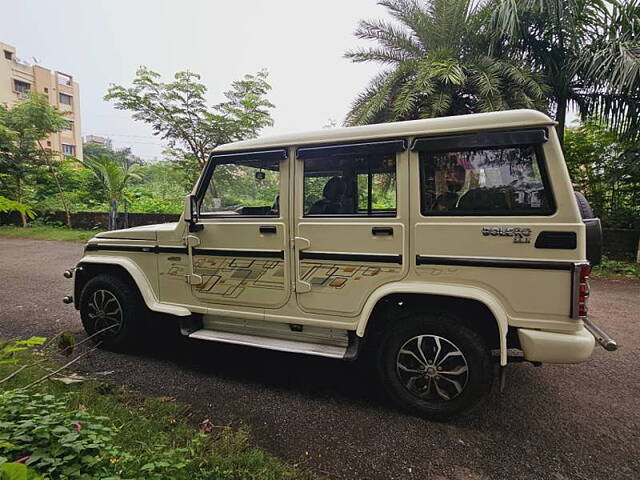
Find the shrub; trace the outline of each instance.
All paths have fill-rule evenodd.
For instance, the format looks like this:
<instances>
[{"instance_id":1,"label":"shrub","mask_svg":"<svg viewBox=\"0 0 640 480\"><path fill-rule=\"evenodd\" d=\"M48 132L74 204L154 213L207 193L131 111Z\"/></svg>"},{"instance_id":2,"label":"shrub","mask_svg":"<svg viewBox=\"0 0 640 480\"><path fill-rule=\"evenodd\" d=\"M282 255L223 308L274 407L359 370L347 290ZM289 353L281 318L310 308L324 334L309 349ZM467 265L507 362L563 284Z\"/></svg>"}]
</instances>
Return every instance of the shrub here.
<instances>
[{"instance_id":1,"label":"shrub","mask_svg":"<svg viewBox=\"0 0 640 480\"><path fill-rule=\"evenodd\" d=\"M109 469L109 459L117 455L112 444L112 433L106 417L95 416L86 411L68 409L69 398L65 396L56 398L54 395L13 390L0 394L0 461L24 459L26 464L39 472L61 479L73 479L107 473Z\"/></svg>"}]
</instances>

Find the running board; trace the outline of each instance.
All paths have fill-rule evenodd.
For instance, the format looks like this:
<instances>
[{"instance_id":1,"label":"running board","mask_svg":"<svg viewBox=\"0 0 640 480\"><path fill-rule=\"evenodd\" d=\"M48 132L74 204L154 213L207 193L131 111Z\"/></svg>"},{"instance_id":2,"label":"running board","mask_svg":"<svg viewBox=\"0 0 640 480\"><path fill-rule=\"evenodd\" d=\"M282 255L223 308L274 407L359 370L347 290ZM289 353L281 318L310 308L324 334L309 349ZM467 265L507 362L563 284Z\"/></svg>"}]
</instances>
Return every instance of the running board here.
<instances>
[{"instance_id":1,"label":"running board","mask_svg":"<svg viewBox=\"0 0 640 480\"><path fill-rule=\"evenodd\" d=\"M280 351L305 354L325 357L342 359L349 358L347 347L301 342L283 339L266 337L221 331L217 331L205 329L200 329L188 334L188 338L193 338L218 342L235 344Z\"/></svg>"}]
</instances>

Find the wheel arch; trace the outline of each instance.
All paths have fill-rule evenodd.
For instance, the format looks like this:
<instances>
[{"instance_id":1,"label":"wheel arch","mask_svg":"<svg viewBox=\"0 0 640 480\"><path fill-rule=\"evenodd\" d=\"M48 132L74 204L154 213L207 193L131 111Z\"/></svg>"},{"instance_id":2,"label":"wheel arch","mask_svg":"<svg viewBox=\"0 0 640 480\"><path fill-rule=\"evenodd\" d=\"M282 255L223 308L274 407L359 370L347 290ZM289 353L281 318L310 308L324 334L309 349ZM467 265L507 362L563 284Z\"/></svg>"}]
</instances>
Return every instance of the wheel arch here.
<instances>
[{"instance_id":1,"label":"wheel arch","mask_svg":"<svg viewBox=\"0 0 640 480\"><path fill-rule=\"evenodd\" d=\"M420 298L427 299L431 302L435 299L442 301L474 302L485 308L495 322L498 338L498 346L500 353L500 365L507 365L507 335L509 330L507 314L500 301L493 295L485 290L475 287L459 285L391 283L379 288L370 296L365 304L359 319L356 331L357 337L365 337L373 318L379 310L383 309L388 300L398 300L404 297Z\"/></svg>"},{"instance_id":2,"label":"wheel arch","mask_svg":"<svg viewBox=\"0 0 640 480\"><path fill-rule=\"evenodd\" d=\"M83 258L77 265L83 269L76 271L74 286L74 303L76 308L79 308L80 295L84 286L89 279L98 274L107 273L122 277L130 281L139 291L148 309L152 311L177 316L187 316L191 315L191 311L184 307L162 303L158 299L147 277L141 268L131 259L122 257L90 255Z\"/></svg>"}]
</instances>

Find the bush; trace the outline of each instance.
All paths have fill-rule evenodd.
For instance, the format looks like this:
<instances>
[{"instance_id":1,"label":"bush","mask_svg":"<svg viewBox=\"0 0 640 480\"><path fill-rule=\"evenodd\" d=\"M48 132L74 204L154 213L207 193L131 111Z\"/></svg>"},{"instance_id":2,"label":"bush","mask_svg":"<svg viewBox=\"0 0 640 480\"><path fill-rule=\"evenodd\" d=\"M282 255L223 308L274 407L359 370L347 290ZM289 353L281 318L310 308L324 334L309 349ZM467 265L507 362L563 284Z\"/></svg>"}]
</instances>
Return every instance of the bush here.
<instances>
[{"instance_id":1,"label":"bush","mask_svg":"<svg viewBox=\"0 0 640 480\"><path fill-rule=\"evenodd\" d=\"M596 277L617 277L640 278L640 264L621 261L604 258L601 263L593 268L592 275Z\"/></svg>"},{"instance_id":2,"label":"bush","mask_svg":"<svg viewBox=\"0 0 640 480\"><path fill-rule=\"evenodd\" d=\"M116 455L112 442L112 430L107 426L108 418L95 416L85 411L68 409L69 398L65 396L58 398L51 394L29 393L18 391L9 391L0 394L0 456L0 462L9 460L25 459L25 463L40 472L61 479L73 479L96 474L107 474L109 469L109 459Z\"/></svg>"}]
</instances>

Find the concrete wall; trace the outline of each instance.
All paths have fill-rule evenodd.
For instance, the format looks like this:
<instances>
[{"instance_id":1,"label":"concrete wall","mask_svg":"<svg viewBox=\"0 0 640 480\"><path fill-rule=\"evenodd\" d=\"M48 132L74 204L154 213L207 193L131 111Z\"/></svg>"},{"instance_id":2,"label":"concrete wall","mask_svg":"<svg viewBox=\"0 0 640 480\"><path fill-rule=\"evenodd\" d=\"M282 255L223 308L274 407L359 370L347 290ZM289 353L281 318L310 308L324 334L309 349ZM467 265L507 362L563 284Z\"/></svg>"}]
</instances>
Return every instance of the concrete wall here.
<instances>
[{"instance_id":1,"label":"concrete wall","mask_svg":"<svg viewBox=\"0 0 640 480\"><path fill-rule=\"evenodd\" d=\"M638 253L640 237L640 230L622 229L603 229L603 251L604 255L611 259L630 261L639 261Z\"/></svg>"}]
</instances>

